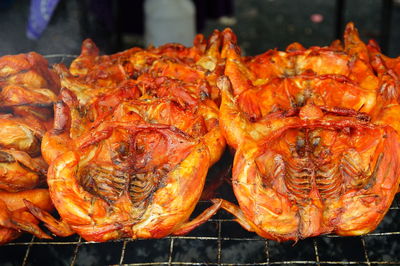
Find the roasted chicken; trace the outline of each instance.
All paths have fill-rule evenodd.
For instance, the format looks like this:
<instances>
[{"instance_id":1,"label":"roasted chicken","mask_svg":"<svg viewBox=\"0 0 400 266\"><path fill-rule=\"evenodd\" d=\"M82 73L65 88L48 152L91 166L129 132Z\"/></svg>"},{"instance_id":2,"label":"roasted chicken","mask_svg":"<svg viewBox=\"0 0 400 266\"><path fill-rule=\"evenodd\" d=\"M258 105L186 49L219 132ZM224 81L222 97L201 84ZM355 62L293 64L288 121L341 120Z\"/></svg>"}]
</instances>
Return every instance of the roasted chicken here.
<instances>
[{"instance_id":1,"label":"roasted chicken","mask_svg":"<svg viewBox=\"0 0 400 266\"><path fill-rule=\"evenodd\" d=\"M19 236L23 232L29 232L38 237L51 238L37 227L39 222L27 209L24 204L24 200L28 200L48 212L53 209L46 186L47 170L48 166L41 156L41 140L48 127L52 122L52 105L56 100L60 85L58 76L48 68L47 62L41 55L32 53L0 57L0 108L1 112L0 117L0 202L1 208L0 245L8 242Z\"/></svg>"},{"instance_id":2,"label":"roasted chicken","mask_svg":"<svg viewBox=\"0 0 400 266\"><path fill-rule=\"evenodd\" d=\"M360 39L354 26L351 22L346 27L343 46L338 41L327 47L313 47L306 49L297 43L290 45L286 51L272 50L258 56L243 58L236 44L236 38L230 30L223 31L224 44L222 56L226 58L225 76L219 80L219 87L222 91L222 101L220 113L220 123L229 145L236 149L233 168L232 185L240 207L226 201L221 204L223 208L237 217L238 222L245 228L263 237L280 241L301 239L322 234L356 235L365 234L375 229L389 208L399 185L400 179L399 104L387 95L397 95L397 87L388 88L389 82L396 82L393 76L379 71L379 62Z\"/></svg>"},{"instance_id":3,"label":"roasted chicken","mask_svg":"<svg viewBox=\"0 0 400 266\"><path fill-rule=\"evenodd\" d=\"M188 48L178 45L168 45L158 48L140 49L136 48L108 56L99 56L97 47L89 40L84 41L81 55L71 65L69 70L61 65L55 66L63 86L54 109L55 118L53 129L46 133L42 142L42 155L50 166L47 180L51 196L62 220L58 221L32 203L28 206L32 213L57 235L66 235L75 231L88 241L105 241L124 237L137 238L158 238L173 234L184 234L204 222L216 212L221 204L217 202L192 221L188 220L201 195L208 169L213 164L218 161L225 148L225 141L220 131L218 119L219 109L211 96L220 97L215 85L216 78L213 70L217 68L221 44L219 32L215 32L208 42L198 36L193 47Z\"/></svg>"},{"instance_id":4,"label":"roasted chicken","mask_svg":"<svg viewBox=\"0 0 400 266\"><path fill-rule=\"evenodd\" d=\"M174 102L167 99L156 99L140 98L136 99L120 98L118 102L110 101L111 112L104 114L101 109L95 110L96 116L101 117L101 121L95 120L73 139L70 134L71 126L75 124L70 117L63 117L72 113L71 107L63 102L56 112L55 125L65 125L61 128L55 128L47 137L46 144L67 145L60 149L51 149L54 153L49 152L45 157L52 161L48 174L48 183L51 197L62 219L76 232L87 240L102 241L124 237L140 238L157 238L172 234L186 233L209 218L219 207L219 202L209 208L200 217L189 222L187 221L201 194L208 168L211 162L209 149L206 145L207 126L203 117L184 110ZM36 208L30 208L33 214L44 221L54 233L58 234L57 221Z\"/></svg>"},{"instance_id":5,"label":"roasted chicken","mask_svg":"<svg viewBox=\"0 0 400 266\"><path fill-rule=\"evenodd\" d=\"M38 226L40 220L54 235L65 236L77 233L89 241L104 241L122 238L156 238L187 233L207 220L221 207L234 215L243 227L266 238L281 241L301 239L322 234L356 235L365 234L375 229L389 208L400 184L400 59L384 56L374 41L364 44L351 22L345 29L344 42L334 41L330 46L305 48L299 43L290 44L285 51L271 50L257 56L243 57L232 30L214 31L208 40L202 35L196 36L192 48L170 43L160 47L134 48L111 55L102 55L90 39L83 41L81 55L68 67L60 63L49 70L46 60L36 53L2 57L0 63L0 244L12 240L25 230L38 237L49 238ZM225 148L225 141L236 151L232 169L232 184L239 206L222 199L213 199L214 204L193 220L189 219L201 195L209 167L219 160ZM50 197L61 218L52 217Z\"/></svg>"}]
</instances>

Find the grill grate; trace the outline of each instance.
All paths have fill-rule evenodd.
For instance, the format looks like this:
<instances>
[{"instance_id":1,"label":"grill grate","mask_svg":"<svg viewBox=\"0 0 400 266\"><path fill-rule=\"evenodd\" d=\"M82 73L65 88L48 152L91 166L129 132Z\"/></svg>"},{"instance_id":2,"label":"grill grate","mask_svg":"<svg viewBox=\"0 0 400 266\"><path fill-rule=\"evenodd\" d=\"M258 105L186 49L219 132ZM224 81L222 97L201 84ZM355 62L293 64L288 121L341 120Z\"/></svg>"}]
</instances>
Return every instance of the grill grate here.
<instances>
[{"instance_id":1,"label":"grill grate","mask_svg":"<svg viewBox=\"0 0 400 266\"><path fill-rule=\"evenodd\" d=\"M0 247L0 265L147 265L296 265L400 265L400 224L396 220L400 215L400 196L397 196L386 216L377 229L368 235L355 237L341 237L333 235L328 235L302 240L295 244L291 242L279 243L261 238L255 234L242 229L234 220L230 214L222 210L206 223L185 236L172 236L161 239L137 240L126 239L103 243L87 242L76 235L66 238L56 238L52 240L46 240L38 239L29 235L25 235L13 242ZM50 55L46 58L52 63L62 62L69 64L75 55ZM229 185L224 183L218 190L219 195L228 200L234 201L234 196ZM194 217L211 204L201 200L193 215ZM224 167L224 161L215 167ZM211 171L212 174L219 171Z\"/></svg>"},{"instance_id":2,"label":"grill grate","mask_svg":"<svg viewBox=\"0 0 400 266\"><path fill-rule=\"evenodd\" d=\"M393 205L377 230L365 236L353 237L341 237L333 235L328 235L302 240L295 244L291 242L279 243L261 238L254 234L244 230L231 218L225 218L230 215L223 211L187 236L172 236L161 239L141 240L124 239L105 243L87 242L77 236L66 238L59 238L50 241L38 239L27 235L18 240L0 247L1 255L6 258L0 259L0 264L9 262L13 265L48 265L57 262L63 265L224 265L350 265L400 265L400 233L395 222L400 210L396 199ZM205 208L210 203L202 201L199 206ZM13 252L13 256L6 257Z\"/></svg>"}]
</instances>

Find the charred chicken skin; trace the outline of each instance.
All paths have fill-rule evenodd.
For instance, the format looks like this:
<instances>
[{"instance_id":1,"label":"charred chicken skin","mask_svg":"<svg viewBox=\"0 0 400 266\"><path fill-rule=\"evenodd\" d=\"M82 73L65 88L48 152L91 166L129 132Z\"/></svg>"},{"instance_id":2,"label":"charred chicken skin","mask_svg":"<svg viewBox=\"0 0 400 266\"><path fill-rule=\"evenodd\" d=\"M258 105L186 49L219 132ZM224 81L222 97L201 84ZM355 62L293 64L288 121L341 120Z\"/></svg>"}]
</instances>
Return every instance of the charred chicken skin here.
<instances>
[{"instance_id":1,"label":"charred chicken skin","mask_svg":"<svg viewBox=\"0 0 400 266\"><path fill-rule=\"evenodd\" d=\"M239 223L249 231L253 231L263 237L280 241L301 239L322 234L356 235L365 234L375 229L391 205L400 181L399 132L399 103L384 96L382 78L372 66L370 49L359 39L355 26L350 23L346 28L343 47L339 42L335 42L329 47L314 47L307 49L296 43L289 46L285 52L273 50L258 56L247 58L240 57L235 37L230 30L225 30L222 56L226 58L225 77L220 78L218 85L222 92L222 101L220 113L220 123L229 145L236 149L232 173L232 185L240 207L226 201L222 202L222 208L236 216Z\"/></svg>"}]
</instances>

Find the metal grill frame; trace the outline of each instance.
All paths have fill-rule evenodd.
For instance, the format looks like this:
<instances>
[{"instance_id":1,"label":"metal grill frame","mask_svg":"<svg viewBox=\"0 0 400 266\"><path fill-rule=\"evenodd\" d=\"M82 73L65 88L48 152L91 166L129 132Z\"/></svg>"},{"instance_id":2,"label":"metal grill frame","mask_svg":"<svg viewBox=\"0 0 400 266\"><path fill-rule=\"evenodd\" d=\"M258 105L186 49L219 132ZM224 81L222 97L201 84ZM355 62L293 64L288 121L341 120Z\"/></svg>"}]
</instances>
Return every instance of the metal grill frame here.
<instances>
[{"instance_id":1,"label":"metal grill frame","mask_svg":"<svg viewBox=\"0 0 400 266\"><path fill-rule=\"evenodd\" d=\"M108 242L117 245L122 242L118 263L108 265L222 265L317 265L400 265L400 258L388 258L383 254L379 254L381 258L385 257L385 260L372 260L368 254L369 248L365 240L374 237L381 241L387 236L400 236L400 231L386 229L381 232L375 232L362 236L350 238L357 240L362 248L361 255L364 258L360 260L347 260L343 257L336 260L325 260L321 258L321 248L318 242L325 238L346 238L334 235L328 235L320 236L309 239L312 243L311 252L314 258L305 260L292 259L283 257L281 260L275 260L271 258L271 251L274 251L270 244L277 245L282 245L271 240L267 240L260 237L254 233L250 233L241 228L238 235L247 235L242 237L230 236L224 236L221 229L231 223L236 223L233 216L221 209L215 216L197 229L197 234L202 233L202 227L212 224L211 226L216 225L215 232L216 236L197 236L190 233L186 236L170 236L163 239L169 241L165 252L168 253L165 261L149 262L150 261L132 262L127 261L126 256L129 243L144 241L155 241L142 239L137 240L129 239L124 239ZM0 247L0 254L4 255L4 248L22 247L26 248L21 266L34 265L31 260L40 254L33 253L32 248L36 246L47 246L45 247L72 245L73 249L70 259L70 266L79 265L78 257L84 245L90 248L100 243L88 242L79 237L74 241L60 238L52 241L44 241L33 236L27 241L18 242L18 238L15 242L8 243ZM211 241L215 243L217 248L213 262L202 261L184 260L174 259L174 254L179 245L177 244L180 240L189 241ZM224 253L224 245L228 240L237 243L249 244L256 241L263 242L263 248L258 251L263 254L263 261L243 262L226 262L223 257ZM69 64L77 55L54 54L45 56L51 63L62 63ZM399 217L400 207L400 196L397 195L389 211L397 212L395 217ZM205 208L211 204L206 201L200 201L198 206ZM292 244L293 248L307 240L299 240L298 244ZM244 255L248 250L240 250ZM223 185L229 189L229 184ZM389 218L385 217L382 223ZM224 198L224 193L220 195Z\"/></svg>"},{"instance_id":2,"label":"metal grill frame","mask_svg":"<svg viewBox=\"0 0 400 266\"><path fill-rule=\"evenodd\" d=\"M109 265L222 265L232 265L232 262L224 262L222 258L223 250L223 245L225 241L235 241L238 243L243 243L257 241L264 241L264 249L263 249L265 260L261 262L253 262L245 263L235 262L234 265L291 265L295 264L302 265L375 265L400 265L400 260L384 260L386 261L371 260L368 254L368 249L365 239L372 237L376 237L380 238L386 236L400 235L400 231L373 232L369 234L354 238L358 238L363 249L363 253L364 259L359 261L333 260L324 260L320 258L318 240L322 238L345 238L334 235L328 235L311 238L313 245L312 253L316 257L312 260L294 260L284 259L277 261L271 260L270 255L271 248L270 246L271 240L267 240L259 237L254 234L254 237L225 237L221 235L221 229L224 224L235 222L234 219L224 218L214 218L205 223L212 223L217 224L217 236L170 236L163 239L169 240L168 256L165 261L149 262L144 261L140 262L130 263L125 261L125 256L128 242L149 241L144 239L134 240L130 239L126 239L111 241L113 243L122 243L122 247L120 251L119 263ZM174 261L174 250L178 247L175 240L183 240L212 241L216 242L217 247L216 257L214 262ZM21 266L32 265L30 258L36 256L31 251L32 247L39 245L51 246L74 245L74 249L71 256L70 266L78 265L77 258L80 251L80 247L84 245L91 246L99 243L92 242L88 242L79 237L77 241L44 241L33 236L31 240L26 242L14 242L3 245L6 246L23 246L27 248ZM400 209L397 198L390 209L392 211L399 212ZM200 205L210 203L202 201ZM243 249L242 252L247 252Z\"/></svg>"}]
</instances>

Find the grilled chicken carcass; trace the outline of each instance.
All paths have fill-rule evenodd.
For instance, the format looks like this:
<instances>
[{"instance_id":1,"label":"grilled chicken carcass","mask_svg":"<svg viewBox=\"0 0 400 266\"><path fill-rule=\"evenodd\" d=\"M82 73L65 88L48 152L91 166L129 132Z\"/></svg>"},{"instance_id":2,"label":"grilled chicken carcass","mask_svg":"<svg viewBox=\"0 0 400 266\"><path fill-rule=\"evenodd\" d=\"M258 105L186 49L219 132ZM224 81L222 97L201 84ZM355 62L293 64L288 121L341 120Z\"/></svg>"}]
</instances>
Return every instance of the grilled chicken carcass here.
<instances>
[{"instance_id":1,"label":"grilled chicken carcass","mask_svg":"<svg viewBox=\"0 0 400 266\"><path fill-rule=\"evenodd\" d=\"M45 158L51 162L48 174L48 183L51 197L63 221L63 227L66 223L73 230L89 241L105 241L124 237L139 238L159 238L171 234L184 234L205 221L218 210L220 203L214 204L200 216L189 222L188 219L201 194L208 168L211 164L207 138L207 125L203 117L183 108L169 99L140 97L136 99L122 97L125 90L121 90L121 97L116 93L99 97L86 115L96 118L78 134L71 137L72 125L76 125L72 119L73 106L66 103L74 95L65 88L61 94L65 96L64 102L59 102L56 107L55 127L42 144L49 148ZM59 222L34 206L29 206L32 213L44 222L54 234L59 234L57 226ZM57 148L53 150L53 143ZM110 108L100 108L106 106Z\"/></svg>"},{"instance_id":2,"label":"grilled chicken carcass","mask_svg":"<svg viewBox=\"0 0 400 266\"><path fill-rule=\"evenodd\" d=\"M44 185L48 166L41 157L41 140L49 125L52 125L52 105L56 100L56 93L58 93L60 83L57 75L48 68L48 63L40 54L33 53L4 56L0 58L0 74L1 78L0 87L0 109L5 113L0 114L0 190L4 190L10 192L15 192L32 189Z\"/></svg>"},{"instance_id":3,"label":"grilled chicken carcass","mask_svg":"<svg viewBox=\"0 0 400 266\"><path fill-rule=\"evenodd\" d=\"M222 101L220 113L220 123L229 145L236 149L232 177L232 185L240 207L226 201L221 204L223 208L237 217L239 223L249 231L253 231L263 237L280 241L301 239L322 234L356 235L365 234L375 229L389 208L399 185L400 179L399 104L387 98L382 77L373 65L368 48L359 38L354 26L351 22L346 28L343 47L338 41L327 47L314 47L307 49L296 43L289 46L286 51L272 50L256 57L241 58L234 34L228 30L223 31L224 46L222 54L226 59L225 77L219 79L219 87L222 91Z\"/></svg>"},{"instance_id":4,"label":"grilled chicken carcass","mask_svg":"<svg viewBox=\"0 0 400 266\"><path fill-rule=\"evenodd\" d=\"M41 139L48 128L52 123L52 105L56 100L60 85L58 76L48 68L48 63L42 56L36 53L23 54L0 57L0 108L1 112L0 117L0 202L1 208L0 243L3 244L16 238L23 232L29 232L38 237L51 238L38 227L39 220L29 213L23 201L27 200L47 211L54 210L46 186L46 177L48 166L41 156Z\"/></svg>"},{"instance_id":5,"label":"grilled chicken carcass","mask_svg":"<svg viewBox=\"0 0 400 266\"><path fill-rule=\"evenodd\" d=\"M158 238L173 234L185 234L211 217L220 208L220 202L216 203L192 221L188 220L201 195L208 168L219 159L225 147L225 141L220 131L218 119L218 108L211 96L219 97L215 87L216 75L200 65L216 69L220 48L219 32L215 32L208 44L200 35L196 38L194 47L188 48L178 45L168 45L157 48L141 49L135 48L109 56L98 56L98 50L92 42L87 39L83 44L82 54L71 65L69 70L59 64L56 68L61 77L62 89L57 103L54 108L55 117L53 129L46 133L42 142L43 157L50 165L48 181L51 196L62 219L58 221L32 204L28 206L31 212L47 226L55 235L66 235L75 231L87 240L104 241L125 237L138 238ZM215 90L212 94L212 81Z\"/></svg>"}]
</instances>

